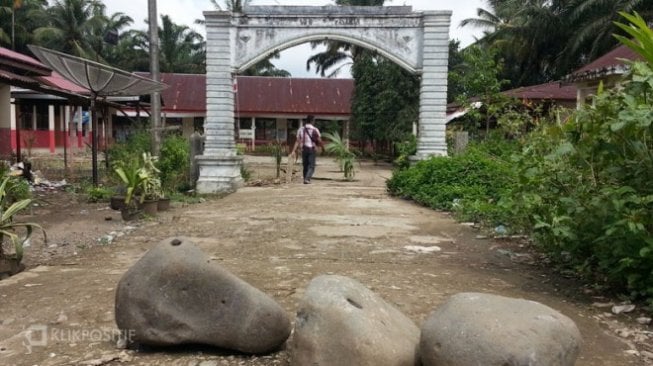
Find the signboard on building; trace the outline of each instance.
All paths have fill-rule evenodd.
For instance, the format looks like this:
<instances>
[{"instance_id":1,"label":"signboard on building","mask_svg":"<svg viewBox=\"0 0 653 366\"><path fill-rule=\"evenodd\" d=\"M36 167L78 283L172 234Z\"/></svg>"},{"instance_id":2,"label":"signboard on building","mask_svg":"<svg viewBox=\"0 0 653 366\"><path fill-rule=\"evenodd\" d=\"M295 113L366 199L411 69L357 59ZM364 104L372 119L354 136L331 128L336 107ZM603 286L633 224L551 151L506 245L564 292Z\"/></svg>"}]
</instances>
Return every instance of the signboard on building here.
<instances>
[{"instance_id":1,"label":"signboard on building","mask_svg":"<svg viewBox=\"0 0 653 366\"><path fill-rule=\"evenodd\" d=\"M239 132L239 138L242 139L253 139L254 137L254 130L250 129L240 129Z\"/></svg>"}]
</instances>

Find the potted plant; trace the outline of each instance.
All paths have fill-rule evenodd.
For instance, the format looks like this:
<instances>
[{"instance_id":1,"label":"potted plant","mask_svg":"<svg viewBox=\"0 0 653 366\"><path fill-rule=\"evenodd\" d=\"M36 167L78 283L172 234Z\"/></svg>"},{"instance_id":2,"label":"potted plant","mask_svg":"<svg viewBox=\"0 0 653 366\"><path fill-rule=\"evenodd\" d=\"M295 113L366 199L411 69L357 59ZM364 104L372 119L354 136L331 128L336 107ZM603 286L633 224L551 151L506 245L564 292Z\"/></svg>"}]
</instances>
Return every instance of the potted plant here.
<instances>
[{"instance_id":1,"label":"potted plant","mask_svg":"<svg viewBox=\"0 0 653 366\"><path fill-rule=\"evenodd\" d=\"M23 255L23 245L31 236L34 229L39 229L43 233L44 239L47 243L47 238L46 233L41 226L35 223L17 223L13 221L16 214L30 205L32 200L28 198L17 201L10 204L8 197L8 185L11 178L6 176L0 185L0 274L7 273L11 275L21 270L21 263ZM3 245L6 239L13 245L13 254L5 253ZM20 228L25 229L25 235L21 237L16 230Z\"/></svg>"},{"instance_id":2,"label":"potted plant","mask_svg":"<svg viewBox=\"0 0 653 366\"><path fill-rule=\"evenodd\" d=\"M116 187L114 191L114 193L110 198L110 207L111 209L120 211L123 208L125 199L125 189L123 185L119 185L121 186Z\"/></svg>"},{"instance_id":3,"label":"potted plant","mask_svg":"<svg viewBox=\"0 0 653 366\"><path fill-rule=\"evenodd\" d=\"M152 216L155 215L158 209L158 202L163 196L163 192L160 177L160 170L155 165L155 159L148 153L143 153L142 155L143 165L140 171L141 178L142 194L141 206L145 213Z\"/></svg>"},{"instance_id":4,"label":"potted plant","mask_svg":"<svg viewBox=\"0 0 653 366\"><path fill-rule=\"evenodd\" d=\"M141 212L138 206L138 201L143 199L141 194L143 178L142 170L137 161L131 160L127 162L118 163L114 169L115 172L121 180L125 187L124 205L121 209L122 218L127 221L135 219L139 217Z\"/></svg>"}]
</instances>

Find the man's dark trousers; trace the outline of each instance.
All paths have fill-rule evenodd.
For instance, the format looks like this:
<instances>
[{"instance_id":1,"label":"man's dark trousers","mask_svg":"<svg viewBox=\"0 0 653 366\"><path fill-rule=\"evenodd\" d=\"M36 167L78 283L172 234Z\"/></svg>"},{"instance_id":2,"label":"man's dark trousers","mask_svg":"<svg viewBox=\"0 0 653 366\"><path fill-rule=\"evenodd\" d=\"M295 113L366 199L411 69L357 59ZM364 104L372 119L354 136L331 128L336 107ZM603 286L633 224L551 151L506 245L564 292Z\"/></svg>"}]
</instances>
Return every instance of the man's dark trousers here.
<instances>
[{"instance_id":1,"label":"man's dark trousers","mask_svg":"<svg viewBox=\"0 0 653 366\"><path fill-rule=\"evenodd\" d=\"M312 177L315 170L316 158L316 152L315 148L303 147L302 152L303 174L304 181L310 181Z\"/></svg>"}]
</instances>

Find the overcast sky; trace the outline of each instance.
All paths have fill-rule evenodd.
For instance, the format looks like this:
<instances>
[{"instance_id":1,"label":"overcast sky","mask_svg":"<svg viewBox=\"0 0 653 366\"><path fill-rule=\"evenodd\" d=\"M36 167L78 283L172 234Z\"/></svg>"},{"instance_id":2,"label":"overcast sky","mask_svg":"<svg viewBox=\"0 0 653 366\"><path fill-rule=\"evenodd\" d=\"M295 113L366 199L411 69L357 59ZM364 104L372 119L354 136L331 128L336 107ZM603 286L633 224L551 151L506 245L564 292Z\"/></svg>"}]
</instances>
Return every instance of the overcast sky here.
<instances>
[{"instance_id":1,"label":"overcast sky","mask_svg":"<svg viewBox=\"0 0 653 366\"><path fill-rule=\"evenodd\" d=\"M414 11L423 10L453 10L450 32L450 38L460 40L463 46L474 41L474 36L479 36L482 32L477 29L459 27L460 21L466 18L475 17L477 8L486 6L484 0L386 0L385 4L389 6L412 6ZM214 10L209 0L157 0L157 10L159 14L169 15L176 24L186 25L205 35L203 26L194 24L194 19L203 19L203 10ZM317 77L313 71L307 72L304 66L308 55L313 54L318 51L311 50L307 43L283 51L280 59L273 62L278 68L288 70L294 77ZM103 0L107 7L107 13L123 12L131 16L134 20L134 28L141 29L146 29L145 20L148 14L147 1L143 0ZM334 1L324 0L251 0L250 5L294 5L313 6L332 5ZM221 0L217 0L221 4L225 3ZM340 77L347 77L346 73Z\"/></svg>"}]
</instances>

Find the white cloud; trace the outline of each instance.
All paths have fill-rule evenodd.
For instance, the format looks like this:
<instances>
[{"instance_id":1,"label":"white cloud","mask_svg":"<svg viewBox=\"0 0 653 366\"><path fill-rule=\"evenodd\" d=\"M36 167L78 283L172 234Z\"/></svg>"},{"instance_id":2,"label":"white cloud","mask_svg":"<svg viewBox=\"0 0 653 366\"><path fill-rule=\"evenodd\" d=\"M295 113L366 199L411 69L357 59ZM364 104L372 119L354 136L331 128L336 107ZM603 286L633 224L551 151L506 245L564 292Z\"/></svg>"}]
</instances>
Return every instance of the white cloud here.
<instances>
[{"instance_id":1,"label":"white cloud","mask_svg":"<svg viewBox=\"0 0 653 366\"><path fill-rule=\"evenodd\" d=\"M483 0L394 0L390 1L386 0L386 6L412 6L414 11L427 10L453 10L450 31L450 38L460 40L463 46L474 42L474 36L479 36L483 33L477 29L459 27L460 22L464 19L476 16L476 9L486 5ZM157 0L157 10L159 14L169 15L175 23L186 25L203 34L205 33L203 26L194 24L195 19L203 19L203 11L214 9L209 0ZM290 71L293 76L315 77L314 72L308 73L305 66L307 55L316 53L307 44L297 46L282 52L282 59L273 61L278 67ZM134 20L134 28L146 30L147 26L144 21L147 17L148 8L146 0L105 0L108 14L122 12L131 16ZM324 0L253 0L250 5L291 5L318 6L332 4L332 1Z\"/></svg>"}]
</instances>

